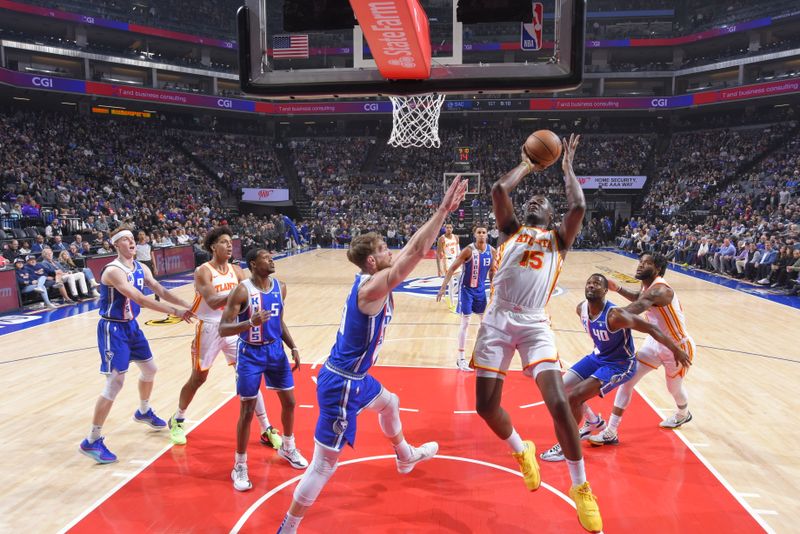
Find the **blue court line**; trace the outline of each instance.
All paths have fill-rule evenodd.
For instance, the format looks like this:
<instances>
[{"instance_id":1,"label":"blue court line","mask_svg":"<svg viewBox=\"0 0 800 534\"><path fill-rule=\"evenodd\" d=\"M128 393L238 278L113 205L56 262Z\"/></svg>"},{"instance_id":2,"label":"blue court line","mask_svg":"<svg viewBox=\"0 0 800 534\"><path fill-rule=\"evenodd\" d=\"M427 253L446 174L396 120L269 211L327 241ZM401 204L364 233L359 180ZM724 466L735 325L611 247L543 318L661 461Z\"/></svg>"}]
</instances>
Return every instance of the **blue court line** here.
<instances>
[{"instance_id":1,"label":"blue court line","mask_svg":"<svg viewBox=\"0 0 800 534\"><path fill-rule=\"evenodd\" d=\"M769 289L742 282L738 280L690 268L686 268L671 262L668 265L668 270L670 270L741 292L761 298L796 309L800 309L800 297L796 296L773 294L769 293ZM622 250L610 248L598 249L601 250L611 252L630 258L638 260L638 255Z\"/></svg>"},{"instance_id":2,"label":"blue court line","mask_svg":"<svg viewBox=\"0 0 800 534\"><path fill-rule=\"evenodd\" d=\"M99 299L92 299L73 304L65 305L55 309L40 309L28 311L20 310L6 314L0 316L0 337L44 324L48 324L71 317L87 313L99 309ZM190 270L188 273L180 273L158 281L161 285L170 290L193 283L193 275ZM287 257L312 251L317 249L309 248L298 252L292 251L273 256L273 260L279 260ZM145 288L144 295L153 295L149 288Z\"/></svg>"}]
</instances>

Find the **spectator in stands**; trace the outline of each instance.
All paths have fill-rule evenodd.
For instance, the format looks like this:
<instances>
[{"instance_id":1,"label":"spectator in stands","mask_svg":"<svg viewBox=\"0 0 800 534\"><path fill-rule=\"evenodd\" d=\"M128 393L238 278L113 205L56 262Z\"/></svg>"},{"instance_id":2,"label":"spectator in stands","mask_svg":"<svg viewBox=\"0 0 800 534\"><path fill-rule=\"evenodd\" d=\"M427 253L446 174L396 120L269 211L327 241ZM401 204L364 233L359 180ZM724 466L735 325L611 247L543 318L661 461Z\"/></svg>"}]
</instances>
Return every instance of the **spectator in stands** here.
<instances>
[{"instance_id":1,"label":"spectator in stands","mask_svg":"<svg viewBox=\"0 0 800 534\"><path fill-rule=\"evenodd\" d=\"M732 274L738 278L744 277L745 266L756 251L756 247L754 243L750 242L744 242L740 251L734 258L735 273Z\"/></svg>"},{"instance_id":2,"label":"spectator in stands","mask_svg":"<svg viewBox=\"0 0 800 534\"><path fill-rule=\"evenodd\" d=\"M68 266L62 264L53 258L53 250L46 246L42 252L41 263L49 273L54 273L54 281L69 288L71 294L67 302L71 301L73 297L78 298L82 295L89 296L85 275L81 272L77 271L73 272ZM80 289L80 294L78 291L78 286ZM67 251L60 251L63 253Z\"/></svg>"},{"instance_id":3,"label":"spectator in stands","mask_svg":"<svg viewBox=\"0 0 800 534\"><path fill-rule=\"evenodd\" d=\"M61 235L54 235L52 243L50 247L55 252L60 252L64 250L67 250L67 246L63 243Z\"/></svg>"},{"instance_id":4,"label":"spectator in stands","mask_svg":"<svg viewBox=\"0 0 800 534\"><path fill-rule=\"evenodd\" d=\"M771 272L768 278L770 287L784 286L787 280L788 270L786 269L794 263L792 252L789 247L784 245L780 247L776 261L771 265Z\"/></svg>"},{"instance_id":5,"label":"spectator in stands","mask_svg":"<svg viewBox=\"0 0 800 534\"><path fill-rule=\"evenodd\" d=\"M31 218L31 219L40 217L40 208L34 199L28 196L21 208L21 213L23 217Z\"/></svg>"},{"instance_id":6,"label":"spectator in stands","mask_svg":"<svg viewBox=\"0 0 800 534\"><path fill-rule=\"evenodd\" d=\"M158 276L152 260L152 248L149 241L149 238L144 231L140 230L137 234L137 242L135 259L149 268L154 276Z\"/></svg>"},{"instance_id":7,"label":"spectator in stands","mask_svg":"<svg viewBox=\"0 0 800 534\"><path fill-rule=\"evenodd\" d=\"M55 270L44 265L38 262L36 257L32 255L25 256L26 262L26 269L31 273L32 277L39 281L44 277L44 288L47 289L53 288L58 290L63 300L68 303L74 302L69 297L66 291L64 284L56 281L56 274Z\"/></svg>"},{"instance_id":8,"label":"spectator in stands","mask_svg":"<svg viewBox=\"0 0 800 534\"><path fill-rule=\"evenodd\" d=\"M758 273L758 268L763 252L758 249L758 245L755 243L751 243L751 249L744 267L744 279L751 281L756 281Z\"/></svg>"},{"instance_id":9,"label":"spectator in stands","mask_svg":"<svg viewBox=\"0 0 800 534\"><path fill-rule=\"evenodd\" d=\"M190 239L186 232L183 228L179 228L176 232L175 240L177 245L185 245L190 243Z\"/></svg>"},{"instance_id":10,"label":"spectator in stands","mask_svg":"<svg viewBox=\"0 0 800 534\"><path fill-rule=\"evenodd\" d=\"M110 254L114 253L114 249L110 242L111 241L105 240L101 246L97 251L97 254Z\"/></svg>"},{"instance_id":11,"label":"spectator in stands","mask_svg":"<svg viewBox=\"0 0 800 534\"><path fill-rule=\"evenodd\" d=\"M705 266L706 258L709 253L710 245L708 237L701 237L700 244L697 253L695 256L695 260L693 265L701 268Z\"/></svg>"},{"instance_id":12,"label":"spectator in stands","mask_svg":"<svg viewBox=\"0 0 800 534\"><path fill-rule=\"evenodd\" d=\"M23 257L18 257L14 259L16 279L21 293L24 294L32 292L39 294L44 302L46 307L55 309L56 305L52 304L47 293L47 289L45 286L46 280L46 276L36 276L28 266Z\"/></svg>"},{"instance_id":13,"label":"spectator in stands","mask_svg":"<svg viewBox=\"0 0 800 534\"><path fill-rule=\"evenodd\" d=\"M94 274L89 267L85 267L81 268L74 262L73 258L68 251L62 251L58 257L58 262L67 267L69 271L78 271L83 273L85 279L92 291L92 296L96 297L100 295L96 290L99 285L95 278ZM78 256L80 260L80 255L78 255Z\"/></svg>"},{"instance_id":14,"label":"spectator in stands","mask_svg":"<svg viewBox=\"0 0 800 534\"><path fill-rule=\"evenodd\" d=\"M3 251L3 255L9 262L14 261L22 254L19 251L19 243L17 239L12 239L8 246Z\"/></svg>"},{"instance_id":15,"label":"spectator in stands","mask_svg":"<svg viewBox=\"0 0 800 534\"><path fill-rule=\"evenodd\" d=\"M786 267L787 274L786 287L791 288L797 283L798 279L798 275L800 275L800 249L793 249L792 253L793 262Z\"/></svg>"},{"instance_id":16,"label":"spectator in stands","mask_svg":"<svg viewBox=\"0 0 800 534\"><path fill-rule=\"evenodd\" d=\"M63 234L63 231L61 223L58 218L54 218L45 228L45 236L49 239L51 239L58 235L59 236Z\"/></svg>"},{"instance_id":17,"label":"spectator in stands","mask_svg":"<svg viewBox=\"0 0 800 534\"><path fill-rule=\"evenodd\" d=\"M26 240L27 241L22 241L19 251L20 255L27 255L32 253L30 242Z\"/></svg>"},{"instance_id":18,"label":"spectator in stands","mask_svg":"<svg viewBox=\"0 0 800 534\"><path fill-rule=\"evenodd\" d=\"M83 241L79 250L74 243L70 245L70 252L74 245L80 255L85 257L90 256L95 254L92 251L92 246L88 241Z\"/></svg>"},{"instance_id":19,"label":"spectator in stands","mask_svg":"<svg viewBox=\"0 0 800 534\"><path fill-rule=\"evenodd\" d=\"M94 225L94 229L103 233L106 234L111 230L109 223L105 214L100 214L97 220Z\"/></svg>"},{"instance_id":20,"label":"spectator in stands","mask_svg":"<svg viewBox=\"0 0 800 534\"><path fill-rule=\"evenodd\" d=\"M724 238L723 243L715 253L713 257L709 260L712 270L724 274L732 274L733 266L733 261L736 254L736 249L729 238Z\"/></svg>"},{"instance_id":21,"label":"spectator in stands","mask_svg":"<svg viewBox=\"0 0 800 534\"><path fill-rule=\"evenodd\" d=\"M80 249L83 245L83 239L82 235L79 233L74 235L73 243Z\"/></svg>"},{"instance_id":22,"label":"spectator in stands","mask_svg":"<svg viewBox=\"0 0 800 534\"><path fill-rule=\"evenodd\" d=\"M40 254L43 249L45 245L44 236L38 233L34 242L31 247L31 252L35 254Z\"/></svg>"},{"instance_id":23,"label":"spectator in stands","mask_svg":"<svg viewBox=\"0 0 800 534\"><path fill-rule=\"evenodd\" d=\"M777 259L778 254L776 250L774 250L773 245L771 241L766 241L765 248L757 267L758 284L763 285L769 285L769 275L772 270L772 265Z\"/></svg>"}]
</instances>

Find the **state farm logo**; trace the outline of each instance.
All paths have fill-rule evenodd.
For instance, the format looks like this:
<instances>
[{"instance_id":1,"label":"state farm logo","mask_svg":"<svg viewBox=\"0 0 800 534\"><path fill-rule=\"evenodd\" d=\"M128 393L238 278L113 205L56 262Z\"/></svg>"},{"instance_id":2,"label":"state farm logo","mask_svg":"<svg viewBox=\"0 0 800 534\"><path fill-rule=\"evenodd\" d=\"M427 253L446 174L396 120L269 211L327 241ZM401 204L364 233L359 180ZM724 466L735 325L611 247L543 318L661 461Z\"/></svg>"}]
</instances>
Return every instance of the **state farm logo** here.
<instances>
[{"instance_id":1,"label":"state farm logo","mask_svg":"<svg viewBox=\"0 0 800 534\"><path fill-rule=\"evenodd\" d=\"M408 35L403 26L403 20L399 12L395 1L384 1L382 2L370 2L369 7L370 13L374 19L374 23L369 27L372 31L381 33L379 40L382 44L381 51L383 55L390 56L412 56ZM412 68L405 64L400 64L405 68Z\"/></svg>"},{"instance_id":2,"label":"state farm logo","mask_svg":"<svg viewBox=\"0 0 800 534\"><path fill-rule=\"evenodd\" d=\"M416 68L416 64L413 57L403 57L389 60L388 63L393 66L402 67L402 68L411 69Z\"/></svg>"},{"instance_id":3,"label":"state farm logo","mask_svg":"<svg viewBox=\"0 0 800 534\"><path fill-rule=\"evenodd\" d=\"M258 195L259 198L267 198L271 196L272 191L268 189L261 189L263 190L259 190Z\"/></svg>"},{"instance_id":4,"label":"state farm logo","mask_svg":"<svg viewBox=\"0 0 800 534\"><path fill-rule=\"evenodd\" d=\"M580 184L582 185L586 184L589 180L589 178L582 177L578 177L580 178L577 178Z\"/></svg>"}]
</instances>

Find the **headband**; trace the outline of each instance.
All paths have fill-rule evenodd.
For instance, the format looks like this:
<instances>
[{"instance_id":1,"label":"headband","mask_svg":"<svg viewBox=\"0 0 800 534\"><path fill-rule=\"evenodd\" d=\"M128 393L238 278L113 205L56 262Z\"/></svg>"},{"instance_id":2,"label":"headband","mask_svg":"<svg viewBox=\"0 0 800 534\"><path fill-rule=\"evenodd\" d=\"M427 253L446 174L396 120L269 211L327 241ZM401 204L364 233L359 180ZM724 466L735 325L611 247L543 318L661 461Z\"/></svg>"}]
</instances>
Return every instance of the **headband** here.
<instances>
[{"instance_id":1,"label":"headband","mask_svg":"<svg viewBox=\"0 0 800 534\"><path fill-rule=\"evenodd\" d=\"M111 244L115 244L118 240L124 237L129 237L133 241L134 237L131 231L127 230L123 230L110 238Z\"/></svg>"}]
</instances>

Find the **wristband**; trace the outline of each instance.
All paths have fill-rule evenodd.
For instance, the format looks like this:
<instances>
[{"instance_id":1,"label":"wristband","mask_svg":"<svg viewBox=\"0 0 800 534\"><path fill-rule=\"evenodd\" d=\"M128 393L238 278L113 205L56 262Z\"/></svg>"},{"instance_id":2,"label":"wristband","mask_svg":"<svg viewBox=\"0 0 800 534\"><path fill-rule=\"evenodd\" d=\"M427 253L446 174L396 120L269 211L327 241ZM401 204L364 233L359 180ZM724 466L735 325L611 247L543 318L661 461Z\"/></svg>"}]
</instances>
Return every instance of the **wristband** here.
<instances>
[{"instance_id":1,"label":"wristband","mask_svg":"<svg viewBox=\"0 0 800 534\"><path fill-rule=\"evenodd\" d=\"M527 171L527 173L531 173L533 171L534 167L534 165L533 164L528 162L529 161L522 160L522 163L525 164Z\"/></svg>"},{"instance_id":2,"label":"wristband","mask_svg":"<svg viewBox=\"0 0 800 534\"><path fill-rule=\"evenodd\" d=\"M298 351L299 353L299 348L297 347L295 347L290 349L292 353L293 352Z\"/></svg>"}]
</instances>

